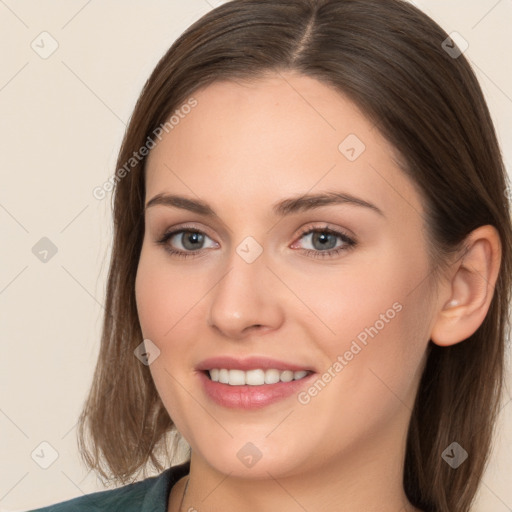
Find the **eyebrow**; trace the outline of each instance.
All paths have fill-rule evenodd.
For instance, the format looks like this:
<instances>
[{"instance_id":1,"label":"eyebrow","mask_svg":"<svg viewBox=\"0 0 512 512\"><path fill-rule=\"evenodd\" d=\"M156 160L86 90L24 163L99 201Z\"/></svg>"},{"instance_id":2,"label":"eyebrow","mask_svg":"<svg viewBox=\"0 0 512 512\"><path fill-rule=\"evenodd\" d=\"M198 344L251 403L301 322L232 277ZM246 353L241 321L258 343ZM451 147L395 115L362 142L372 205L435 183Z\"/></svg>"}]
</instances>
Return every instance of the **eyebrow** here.
<instances>
[{"instance_id":1,"label":"eyebrow","mask_svg":"<svg viewBox=\"0 0 512 512\"><path fill-rule=\"evenodd\" d=\"M365 200L343 192L333 192L303 195L282 200L273 204L272 209L274 215L282 217L292 214L315 209L325 206L336 204L347 204L370 209L385 218L384 212L375 205ZM218 218L220 217L207 202L199 199L193 199L178 195L160 193L155 196L146 203L145 210L153 206L160 205L178 208L190 211L204 216Z\"/></svg>"}]
</instances>

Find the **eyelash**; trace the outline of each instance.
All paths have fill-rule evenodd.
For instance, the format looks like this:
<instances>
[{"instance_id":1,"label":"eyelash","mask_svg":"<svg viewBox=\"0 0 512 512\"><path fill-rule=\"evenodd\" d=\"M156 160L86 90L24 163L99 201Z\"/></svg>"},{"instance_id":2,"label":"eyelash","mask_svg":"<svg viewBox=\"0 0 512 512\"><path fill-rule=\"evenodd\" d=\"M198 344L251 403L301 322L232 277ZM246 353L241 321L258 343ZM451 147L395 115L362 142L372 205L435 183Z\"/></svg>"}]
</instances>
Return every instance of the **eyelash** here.
<instances>
[{"instance_id":1,"label":"eyelash","mask_svg":"<svg viewBox=\"0 0 512 512\"><path fill-rule=\"evenodd\" d=\"M308 249L303 249L303 252L315 258L327 258L335 257L341 253L353 249L357 244L357 242L341 231L334 230L327 227L317 227L307 226L299 235L298 239L315 232L321 233L325 233L337 236L343 241L345 245L334 249L323 251ZM162 245L169 254L185 259L191 257L195 257L202 250L190 251L183 251L174 249L168 246L168 242L174 235L185 232L199 234L209 236L202 231L190 226L180 226L179 228L164 234L161 239L156 241L157 245Z\"/></svg>"}]
</instances>

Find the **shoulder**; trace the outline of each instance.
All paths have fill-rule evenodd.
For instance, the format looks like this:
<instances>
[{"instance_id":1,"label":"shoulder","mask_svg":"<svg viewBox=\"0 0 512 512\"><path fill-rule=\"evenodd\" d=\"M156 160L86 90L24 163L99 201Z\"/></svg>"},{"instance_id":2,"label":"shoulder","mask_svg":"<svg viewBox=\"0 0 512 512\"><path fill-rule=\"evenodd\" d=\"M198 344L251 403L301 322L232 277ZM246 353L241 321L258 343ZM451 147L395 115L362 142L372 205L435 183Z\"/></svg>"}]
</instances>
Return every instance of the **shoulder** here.
<instances>
[{"instance_id":1,"label":"shoulder","mask_svg":"<svg viewBox=\"0 0 512 512\"><path fill-rule=\"evenodd\" d=\"M115 489L97 492L45 507L29 511L30 512L134 512L167 512L168 499L172 486L181 478L189 472L189 461L182 464L169 468L159 475Z\"/></svg>"}]
</instances>

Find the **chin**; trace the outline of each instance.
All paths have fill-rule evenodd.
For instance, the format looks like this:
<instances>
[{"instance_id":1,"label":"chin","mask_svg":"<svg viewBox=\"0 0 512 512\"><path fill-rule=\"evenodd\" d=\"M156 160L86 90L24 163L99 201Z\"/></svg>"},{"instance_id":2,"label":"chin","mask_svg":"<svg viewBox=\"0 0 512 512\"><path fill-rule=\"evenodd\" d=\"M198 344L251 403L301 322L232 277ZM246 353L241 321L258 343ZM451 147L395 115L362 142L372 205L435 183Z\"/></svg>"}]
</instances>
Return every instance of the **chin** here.
<instances>
[{"instance_id":1,"label":"chin","mask_svg":"<svg viewBox=\"0 0 512 512\"><path fill-rule=\"evenodd\" d=\"M219 472L234 477L244 479L267 479L271 477L285 477L304 472L305 461L310 460L312 454L301 453L300 446L283 446L282 439L273 443L267 439L257 440L252 441L230 440L229 444L222 448L217 444L217 449L212 450L211 441L205 453L204 451L201 456L207 464Z\"/></svg>"}]
</instances>

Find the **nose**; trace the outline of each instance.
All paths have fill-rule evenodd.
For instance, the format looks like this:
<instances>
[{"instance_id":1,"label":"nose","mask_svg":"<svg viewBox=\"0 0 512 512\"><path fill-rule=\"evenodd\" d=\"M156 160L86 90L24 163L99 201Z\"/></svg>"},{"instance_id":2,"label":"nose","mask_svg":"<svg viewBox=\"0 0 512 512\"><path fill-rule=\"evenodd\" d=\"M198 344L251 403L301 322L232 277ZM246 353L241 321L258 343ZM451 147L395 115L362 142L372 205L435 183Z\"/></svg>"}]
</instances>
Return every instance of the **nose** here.
<instances>
[{"instance_id":1,"label":"nose","mask_svg":"<svg viewBox=\"0 0 512 512\"><path fill-rule=\"evenodd\" d=\"M228 263L226 271L208 296L210 299L208 321L208 325L226 338L241 340L257 332L263 333L279 328L283 321L284 315L283 305L286 299L282 283L268 267L264 252L254 261L248 263L234 250L233 254Z\"/></svg>"}]
</instances>

